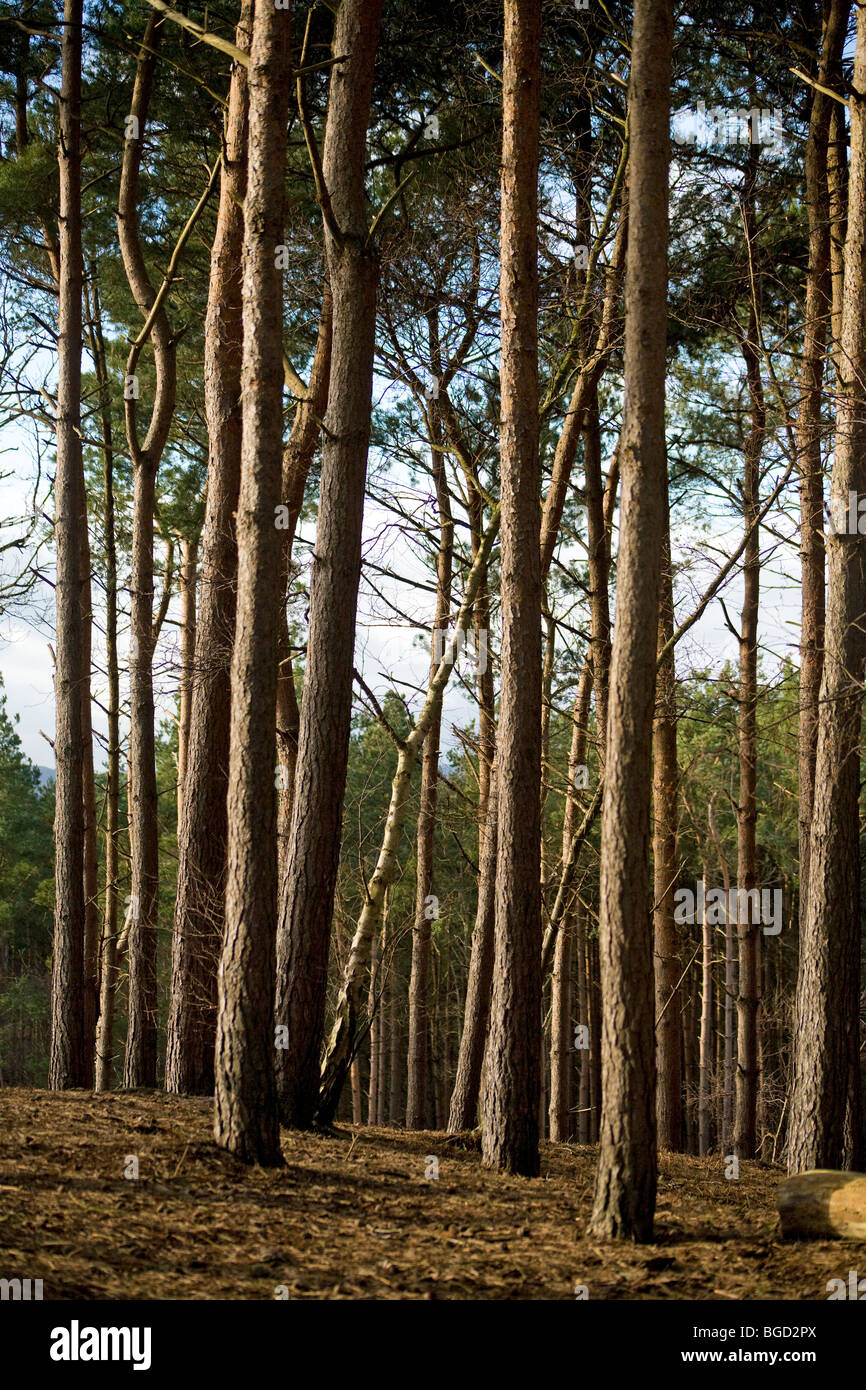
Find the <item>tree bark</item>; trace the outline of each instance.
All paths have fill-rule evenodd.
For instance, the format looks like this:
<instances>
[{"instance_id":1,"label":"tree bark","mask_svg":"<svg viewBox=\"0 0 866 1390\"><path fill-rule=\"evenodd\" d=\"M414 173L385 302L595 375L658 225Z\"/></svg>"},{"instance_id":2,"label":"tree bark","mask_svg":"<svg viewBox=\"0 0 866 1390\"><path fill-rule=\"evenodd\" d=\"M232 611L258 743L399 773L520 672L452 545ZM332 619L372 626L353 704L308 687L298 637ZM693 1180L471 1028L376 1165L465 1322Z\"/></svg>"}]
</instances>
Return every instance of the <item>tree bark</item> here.
<instances>
[{"instance_id":1,"label":"tree bark","mask_svg":"<svg viewBox=\"0 0 866 1390\"><path fill-rule=\"evenodd\" d=\"M114 488L114 452L110 390L97 279L93 269L90 278L89 340L99 391L99 408L103 455L103 543L105 558L105 633L108 686L107 724L108 728L105 800L105 894L100 947L99 1005L95 1047L95 1089L101 1091L110 1091L112 1080L114 1012L117 981L117 922L118 908L120 753L120 687L117 639L117 571Z\"/></svg>"},{"instance_id":2,"label":"tree bark","mask_svg":"<svg viewBox=\"0 0 866 1390\"><path fill-rule=\"evenodd\" d=\"M485 1167L534 1177L539 1172L538 1111L541 1070L541 900L540 896L541 672L540 630L542 589L539 510L538 321L537 217L540 114L540 0L505 0L504 17L500 307L501 321L500 378L501 393L500 460L502 511L501 584L502 630L500 714L497 744L498 826L493 979L482 1104L482 1160Z\"/></svg>"},{"instance_id":3,"label":"tree bark","mask_svg":"<svg viewBox=\"0 0 866 1390\"><path fill-rule=\"evenodd\" d=\"M288 105L291 74L291 12L255 7L249 69L249 149L244 241L241 483L237 511L238 565L237 617L231 675L231 713L225 930L218 977L218 1008L215 1053L215 1137L217 1144L246 1162L281 1165L275 1072L274 990L277 893L275 758L280 539L276 524L282 474L282 355L273 349L282 342L282 278L275 262L284 227Z\"/></svg>"},{"instance_id":4,"label":"tree bark","mask_svg":"<svg viewBox=\"0 0 866 1390\"><path fill-rule=\"evenodd\" d=\"M288 526L284 532L281 559L281 589L287 598L292 566L292 552L307 479L315 453L321 422L327 410L331 360L333 320L333 303L326 269L315 353L306 397L299 401L283 460L283 503L288 509ZM296 695L286 602L282 602L280 611L278 684L277 689L277 748L279 763L278 830L279 883L283 883L288 859L298 746L300 715Z\"/></svg>"},{"instance_id":5,"label":"tree bark","mask_svg":"<svg viewBox=\"0 0 866 1390\"><path fill-rule=\"evenodd\" d=\"M204 401L209 443L207 500L202 539L200 592L190 704L189 740L178 834L179 862L173 933L171 989L166 1047L165 1086L172 1093L209 1094L213 1091L218 956L224 916L231 695L230 667L236 615L237 545L235 522L240 483L242 426L241 379L243 344L242 302L243 204L247 182L248 88L246 67L237 62L232 69L218 212L212 253L205 327ZM250 46L253 0L244 0L235 35L237 46L245 52Z\"/></svg>"},{"instance_id":6,"label":"tree bark","mask_svg":"<svg viewBox=\"0 0 866 1390\"><path fill-rule=\"evenodd\" d=\"M348 58L333 67L321 171L328 201L325 217L326 256L333 300L333 337L327 430L323 447L318 523L310 589L308 641L288 860L280 907L276 1012L277 1022L288 1027L289 1047L278 1055L278 1079L281 1119L285 1124L306 1129L314 1122L318 1094L332 916L339 855L351 715L356 608L360 574L363 513L370 425L378 263L368 232L364 194L366 141L382 0L343 0L336 15L333 55Z\"/></svg>"},{"instance_id":7,"label":"tree bark","mask_svg":"<svg viewBox=\"0 0 866 1390\"><path fill-rule=\"evenodd\" d=\"M629 93L629 242L626 269L625 403L620 451L623 482L622 511L603 806L599 941L603 1001L602 1078L603 1103L599 1162L590 1231L596 1235L647 1241L652 1236L656 1186L655 1060L652 940L648 897L651 749L657 652L656 647L667 474L664 409L665 395L669 129L672 16L670 0L635 0Z\"/></svg>"},{"instance_id":8,"label":"tree bark","mask_svg":"<svg viewBox=\"0 0 866 1390\"><path fill-rule=\"evenodd\" d=\"M82 623L81 527L86 526L85 501L80 430L82 325L81 170L80 148L82 17L80 0L65 0L62 42L62 78L58 159L60 178L59 247L58 369L55 482L56 618L57 644L55 678L56 728L55 835L55 901L49 1075L50 1089L65 1089L89 1085L90 1067L85 1045L85 892L84 883L85 849L82 809L84 794L82 692L84 685Z\"/></svg>"},{"instance_id":9,"label":"tree bark","mask_svg":"<svg viewBox=\"0 0 866 1390\"><path fill-rule=\"evenodd\" d=\"M156 783L153 672L153 532L156 474L171 425L176 395L176 347L163 306L152 313L157 298L148 274L138 232L138 187L144 138L161 35L161 22L150 16L140 50L130 111L137 123L135 134L125 139L117 213L118 236L125 273L137 308L148 325L153 346L156 381L154 404L146 436L140 441L137 417L137 363L146 339L143 333L133 344L127 362L125 399L126 433L134 476L131 597L129 785L132 877L128 962L129 1000L123 1087L155 1086L157 1029L157 908L159 853L158 800Z\"/></svg>"},{"instance_id":10,"label":"tree bark","mask_svg":"<svg viewBox=\"0 0 866 1390\"><path fill-rule=\"evenodd\" d=\"M809 261L806 285L805 322L797 426L800 483L801 583L800 696L798 734L798 797L799 819L800 921L805 921L808 896L810 828L813 798L818 721L818 703L823 657L825 607L824 508L822 449L822 399L828 319L831 311L830 202L828 179L828 151L832 98L818 87L814 89L805 157L806 206L809 222ZM849 0L831 0L824 21L817 81L825 88L836 85L850 7Z\"/></svg>"},{"instance_id":11,"label":"tree bark","mask_svg":"<svg viewBox=\"0 0 866 1390\"><path fill-rule=\"evenodd\" d=\"M851 103L851 152L839 370L841 384L837 401L831 508L836 523L827 534L828 592L824 663L820 695L807 914L801 932L793 1053L788 1158L789 1171L857 1166L862 1150L859 1053L860 909L859 788L866 593L863 537L839 526L852 492L859 498L866 492L866 285L864 281L866 235L866 10L859 10Z\"/></svg>"}]
</instances>

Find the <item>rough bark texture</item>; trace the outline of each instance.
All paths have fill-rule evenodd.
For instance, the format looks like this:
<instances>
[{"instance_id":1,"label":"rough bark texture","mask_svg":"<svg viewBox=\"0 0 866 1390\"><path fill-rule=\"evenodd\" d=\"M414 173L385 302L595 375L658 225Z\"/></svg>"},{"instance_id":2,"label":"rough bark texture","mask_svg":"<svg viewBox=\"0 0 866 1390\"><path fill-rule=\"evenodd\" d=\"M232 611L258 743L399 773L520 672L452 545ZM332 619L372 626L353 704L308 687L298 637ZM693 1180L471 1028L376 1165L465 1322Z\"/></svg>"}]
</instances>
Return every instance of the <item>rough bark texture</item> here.
<instances>
[{"instance_id":1,"label":"rough bark texture","mask_svg":"<svg viewBox=\"0 0 866 1390\"><path fill-rule=\"evenodd\" d=\"M335 19L333 55L349 57L333 67L321 170L331 212L325 216L326 253L333 303L333 337L327 430L323 450L317 531L310 586L308 642L287 869L281 897L276 1012L277 1022L288 1027L289 1047L279 1054L278 1078L281 1118L288 1125L306 1128L313 1123L317 1104L327 985L327 973L350 731L356 608L360 574L363 509L370 426L378 261L368 234L364 195L366 137L382 0L343 0Z\"/></svg>"},{"instance_id":2,"label":"rough bark texture","mask_svg":"<svg viewBox=\"0 0 866 1390\"><path fill-rule=\"evenodd\" d=\"M224 910L230 715L230 666L235 624L237 553L235 522L240 481L242 422L241 418L243 201L247 183L247 71L240 63L232 68L217 223L212 252L205 329L204 400L209 442L207 501L202 538L201 576L183 801L178 830L179 861L172 950L172 972L165 1068L165 1088L174 1093L208 1094L213 1091L213 1056L216 1021L216 975ZM245 0L235 35L239 49L250 48L252 0Z\"/></svg>"},{"instance_id":3,"label":"rough bark texture","mask_svg":"<svg viewBox=\"0 0 866 1390\"><path fill-rule=\"evenodd\" d=\"M625 400L621 446L623 493L602 825L599 943L603 1000L602 1077L603 1102L598 1173L590 1229L594 1235L645 1240L652 1236L656 1186L655 1067L652 943L648 895L651 750L657 647L657 626L667 472L664 425L665 381L670 77L672 17L669 0L636 0L629 91L630 150L629 157L629 243L626 270Z\"/></svg>"},{"instance_id":4,"label":"rough bark texture","mask_svg":"<svg viewBox=\"0 0 866 1390\"><path fill-rule=\"evenodd\" d=\"M862 1149L859 1054L860 900L859 783L866 592L863 536L831 528L826 537L829 585L810 847L809 901L801 936L794 1039L788 1161L791 1173L815 1167L856 1167ZM851 153L839 371L831 507L846 508L849 493L866 493L866 283L866 10L859 10L851 106Z\"/></svg>"},{"instance_id":5,"label":"rough bark texture","mask_svg":"<svg viewBox=\"0 0 866 1390\"><path fill-rule=\"evenodd\" d=\"M814 90L805 158L806 205L809 222L809 264L807 273L803 354L800 377L797 440L800 479L801 581L800 696L798 738L798 809L799 819L800 921L805 921L808 893L810 835L818 725L818 703L823 657L825 605L825 571L823 529L823 476L821 442L821 414L828 319L831 311L830 202L828 179L828 147L832 99L819 89ZM850 5L847 0L831 0L824 20L818 80L823 87L836 86Z\"/></svg>"},{"instance_id":6,"label":"rough bark texture","mask_svg":"<svg viewBox=\"0 0 866 1390\"><path fill-rule=\"evenodd\" d=\"M62 81L58 159L60 175L60 231L55 506L56 584L55 755L55 915L53 952L49 1086L55 1090L87 1085L90 1072L85 1043L84 953L85 937L82 690L85 676L82 665L81 528L86 524L80 432L82 317L81 203L80 198L81 0L65 0L62 46Z\"/></svg>"},{"instance_id":7,"label":"rough bark texture","mask_svg":"<svg viewBox=\"0 0 866 1390\"><path fill-rule=\"evenodd\" d=\"M866 1240L866 1175L859 1173L846 1173L829 1170L818 1170L803 1173L789 1178L780 1184L777 1197L782 1233L785 1238L824 1239L838 1237L860 1241ZM863 1298L856 1288L848 1297ZM853 1274L853 1283L858 1285L858 1275ZM846 1294L851 1284L845 1280Z\"/></svg>"},{"instance_id":8,"label":"rough bark texture","mask_svg":"<svg viewBox=\"0 0 866 1390\"><path fill-rule=\"evenodd\" d=\"M501 587L502 627L502 688L497 746L498 790L498 855L496 879L493 983L482 1106L482 1161L486 1167L533 1177L538 1173L538 1111L541 1070L541 992L540 807L541 769L541 597L537 353L538 349L537 186L538 181L541 0L506 0L503 75L503 141L501 185L500 360L500 467L502 510Z\"/></svg>"},{"instance_id":9,"label":"rough bark texture","mask_svg":"<svg viewBox=\"0 0 866 1390\"><path fill-rule=\"evenodd\" d=\"M224 940L218 975L218 1010L215 1055L215 1140L246 1163L281 1164L275 1076L274 988L277 914L275 753L280 536L275 523L280 498L282 461L282 354L274 348L282 342L282 286L275 255L284 228L287 125L291 69L290 12L257 5L254 18L249 71L249 150L244 239L241 485L237 510L238 576L236 633L232 660L227 873Z\"/></svg>"},{"instance_id":10,"label":"rough bark texture","mask_svg":"<svg viewBox=\"0 0 866 1390\"><path fill-rule=\"evenodd\" d=\"M329 280L325 273L316 348L306 397L299 402L283 460L283 504L288 508L288 526L282 534L281 567L281 591L287 595L291 577L293 544L302 507L305 487L319 437L320 423L326 413L329 387L333 320L333 306ZM279 763L278 842L279 882L283 881L287 863L298 747L300 715L297 701L287 616L287 605L283 603L280 610L278 687L277 692L277 750Z\"/></svg>"}]
</instances>

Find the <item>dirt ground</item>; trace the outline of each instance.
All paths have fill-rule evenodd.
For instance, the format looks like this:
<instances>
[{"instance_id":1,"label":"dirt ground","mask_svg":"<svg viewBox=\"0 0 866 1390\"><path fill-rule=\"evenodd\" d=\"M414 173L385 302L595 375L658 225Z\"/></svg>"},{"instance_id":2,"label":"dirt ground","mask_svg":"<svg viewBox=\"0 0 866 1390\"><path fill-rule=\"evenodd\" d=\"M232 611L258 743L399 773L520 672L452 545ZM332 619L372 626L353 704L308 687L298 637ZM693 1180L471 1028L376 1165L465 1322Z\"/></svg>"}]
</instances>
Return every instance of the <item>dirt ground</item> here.
<instances>
[{"instance_id":1,"label":"dirt ground","mask_svg":"<svg viewBox=\"0 0 866 1390\"><path fill-rule=\"evenodd\" d=\"M585 1285L590 1299L826 1299L827 1280L866 1266L866 1246L850 1242L783 1243L779 1238L774 1193L782 1171L742 1163L739 1181L725 1180L722 1159L662 1156L655 1244L625 1248L584 1236L591 1197L595 1155L591 1148L544 1144L540 1180L510 1178L485 1172L472 1140L461 1147L441 1134L343 1128L336 1137L283 1134L284 1170L249 1170L218 1151L211 1141L211 1103L142 1092L104 1095L12 1090L0 1092L0 1277L42 1278L45 1299L574 1299L576 1285ZM123 1177L133 1154L138 1158L138 1179Z\"/></svg>"}]
</instances>

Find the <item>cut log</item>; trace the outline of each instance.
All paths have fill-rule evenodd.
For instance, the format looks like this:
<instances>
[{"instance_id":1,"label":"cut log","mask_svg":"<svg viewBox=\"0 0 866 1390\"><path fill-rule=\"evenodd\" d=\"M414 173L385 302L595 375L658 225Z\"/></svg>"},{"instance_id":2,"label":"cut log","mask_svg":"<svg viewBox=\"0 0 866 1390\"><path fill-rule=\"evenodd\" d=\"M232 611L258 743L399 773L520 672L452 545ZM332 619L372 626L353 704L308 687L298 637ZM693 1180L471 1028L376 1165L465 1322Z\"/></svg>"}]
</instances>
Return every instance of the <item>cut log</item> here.
<instances>
[{"instance_id":1,"label":"cut log","mask_svg":"<svg viewBox=\"0 0 866 1390\"><path fill-rule=\"evenodd\" d=\"M780 1184L777 1196L777 1204L781 1220L782 1233L785 1238L843 1238L866 1241L866 1174L828 1170L813 1170L790 1177Z\"/></svg>"}]
</instances>

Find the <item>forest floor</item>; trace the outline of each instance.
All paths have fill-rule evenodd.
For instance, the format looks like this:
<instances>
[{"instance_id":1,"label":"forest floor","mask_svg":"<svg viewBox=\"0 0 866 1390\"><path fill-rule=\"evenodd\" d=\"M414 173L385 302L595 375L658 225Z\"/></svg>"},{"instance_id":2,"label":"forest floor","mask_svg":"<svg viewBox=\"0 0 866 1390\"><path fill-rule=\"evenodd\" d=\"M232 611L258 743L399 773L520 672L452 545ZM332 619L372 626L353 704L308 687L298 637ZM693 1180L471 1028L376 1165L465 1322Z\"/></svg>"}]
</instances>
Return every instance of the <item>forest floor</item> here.
<instances>
[{"instance_id":1,"label":"forest floor","mask_svg":"<svg viewBox=\"0 0 866 1390\"><path fill-rule=\"evenodd\" d=\"M575 1285L586 1285L590 1299L827 1299L826 1282L866 1263L866 1247L850 1242L785 1243L779 1238L774 1196L783 1171L743 1162L738 1180L725 1180L723 1159L663 1155L661 1165L655 1244L625 1247L585 1237L596 1159L591 1147L543 1144L541 1180L509 1178L483 1170L476 1144L459 1145L442 1134L344 1127L333 1137L283 1133L284 1170L250 1170L216 1149L211 1139L211 1102L148 1092L98 1094L0 1090L0 1277L42 1278L46 1299L575 1299ZM124 1178L131 1154L138 1158L139 1178Z\"/></svg>"}]
</instances>

